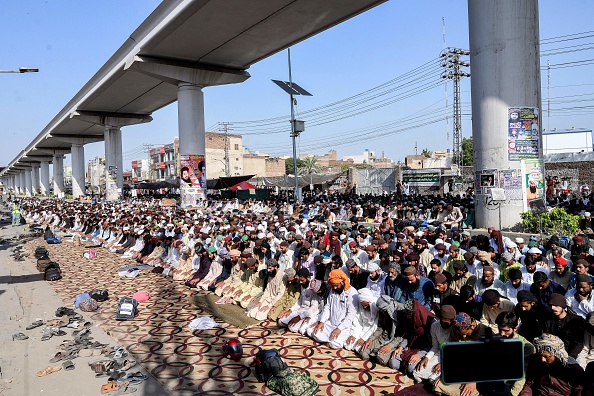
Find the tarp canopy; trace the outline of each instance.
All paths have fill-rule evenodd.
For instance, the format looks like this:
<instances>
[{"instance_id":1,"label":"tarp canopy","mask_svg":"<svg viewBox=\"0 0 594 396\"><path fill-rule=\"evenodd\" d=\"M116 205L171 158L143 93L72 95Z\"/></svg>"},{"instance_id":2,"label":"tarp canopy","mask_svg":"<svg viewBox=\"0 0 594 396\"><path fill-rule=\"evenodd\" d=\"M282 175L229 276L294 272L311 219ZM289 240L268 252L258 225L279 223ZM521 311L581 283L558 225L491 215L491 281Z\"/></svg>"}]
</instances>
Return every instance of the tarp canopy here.
<instances>
[{"instance_id":1,"label":"tarp canopy","mask_svg":"<svg viewBox=\"0 0 594 396\"><path fill-rule=\"evenodd\" d=\"M244 176L223 177L216 179L207 179L207 189L210 190L229 188L252 178L255 175L246 175ZM125 189L137 189L152 190L176 188L176 189L180 187L180 181L178 177L177 179L171 179L163 181L153 182L143 182L124 186ZM255 186L247 188L256 188Z\"/></svg>"},{"instance_id":2,"label":"tarp canopy","mask_svg":"<svg viewBox=\"0 0 594 396\"><path fill-rule=\"evenodd\" d=\"M283 176L253 178L252 182L258 186L286 188L293 188L295 184L293 175L285 175ZM323 174L315 174L298 176L298 187L304 187L312 184L316 185L323 184L328 184L332 183L341 176L344 174L343 173Z\"/></svg>"},{"instance_id":3,"label":"tarp canopy","mask_svg":"<svg viewBox=\"0 0 594 396\"><path fill-rule=\"evenodd\" d=\"M243 176L239 176L223 177L216 179L207 180L207 189L209 190L218 189L225 189L230 188L242 182L249 180L255 176L253 175L247 175Z\"/></svg>"},{"instance_id":4,"label":"tarp canopy","mask_svg":"<svg viewBox=\"0 0 594 396\"><path fill-rule=\"evenodd\" d=\"M135 189L154 190L162 189L179 188L179 180L172 179L172 180L161 181L155 182L143 182L132 185L130 187Z\"/></svg>"},{"instance_id":5,"label":"tarp canopy","mask_svg":"<svg viewBox=\"0 0 594 396\"><path fill-rule=\"evenodd\" d=\"M257 187L246 181L243 181L231 187L230 190L243 190L256 189Z\"/></svg>"}]
</instances>

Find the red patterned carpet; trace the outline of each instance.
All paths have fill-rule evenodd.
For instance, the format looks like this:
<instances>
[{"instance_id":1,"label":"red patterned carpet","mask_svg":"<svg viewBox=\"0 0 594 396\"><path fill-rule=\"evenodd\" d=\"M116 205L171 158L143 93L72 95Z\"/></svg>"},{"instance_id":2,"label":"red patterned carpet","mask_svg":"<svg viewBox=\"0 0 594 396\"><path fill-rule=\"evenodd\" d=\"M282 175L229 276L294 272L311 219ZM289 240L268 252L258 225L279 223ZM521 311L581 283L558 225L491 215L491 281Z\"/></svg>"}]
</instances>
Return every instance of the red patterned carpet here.
<instances>
[{"instance_id":1,"label":"red patterned carpet","mask_svg":"<svg viewBox=\"0 0 594 396\"><path fill-rule=\"evenodd\" d=\"M97 249L98 259L83 259L84 247L74 247L69 241L58 245L47 245L40 239L27 244L30 252L42 244L50 251L50 257L61 265L63 280L50 283L68 307L73 308L74 298L77 294L95 289L108 289L110 297L90 318L130 352L136 360L175 395L275 395L256 379L252 362L257 348L277 348L288 365L307 373L321 385L319 395L387 395L402 388L402 375L392 369L359 359L351 351L333 350L306 337L286 331L269 320L243 330L222 322L220 328L193 332L188 325L196 316L209 314L190 303L191 297L198 293L167 277L144 270L137 278L118 277L119 267L135 263L102 249ZM147 291L151 296L150 300L139 305L139 313L134 321L120 322L115 320L115 311L120 297L130 297L139 290ZM239 337L244 346L244 358L237 362L225 358L221 350L222 343L230 337Z\"/></svg>"}]
</instances>

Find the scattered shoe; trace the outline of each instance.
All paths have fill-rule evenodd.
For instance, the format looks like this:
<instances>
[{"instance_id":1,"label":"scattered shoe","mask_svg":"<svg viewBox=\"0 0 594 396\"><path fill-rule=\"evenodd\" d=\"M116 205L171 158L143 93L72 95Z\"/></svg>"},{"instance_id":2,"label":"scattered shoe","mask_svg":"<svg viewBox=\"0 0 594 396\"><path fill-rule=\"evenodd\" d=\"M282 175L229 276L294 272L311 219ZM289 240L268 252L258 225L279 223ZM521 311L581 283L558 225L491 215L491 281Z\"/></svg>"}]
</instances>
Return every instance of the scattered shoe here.
<instances>
[{"instance_id":1,"label":"scattered shoe","mask_svg":"<svg viewBox=\"0 0 594 396\"><path fill-rule=\"evenodd\" d=\"M59 361L64 359L67 356L69 356L69 354L66 354L62 352L57 352L53 358L51 358L49 362L51 363L55 363Z\"/></svg>"},{"instance_id":2,"label":"scattered shoe","mask_svg":"<svg viewBox=\"0 0 594 396\"><path fill-rule=\"evenodd\" d=\"M74 322L68 324L66 327L71 328L78 329L80 327L80 323L78 321L74 321Z\"/></svg>"},{"instance_id":3,"label":"scattered shoe","mask_svg":"<svg viewBox=\"0 0 594 396\"><path fill-rule=\"evenodd\" d=\"M62 365L65 371L69 371L74 369L75 367L74 363L70 360L66 360Z\"/></svg>"},{"instance_id":4,"label":"scattered shoe","mask_svg":"<svg viewBox=\"0 0 594 396\"><path fill-rule=\"evenodd\" d=\"M108 393L108 396L117 396L129 394L133 393L137 391L137 388L132 387L128 385L127 385L120 387L117 391Z\"/></svg>"},{"instance_id":5,"label":"scattered shoe","mask_svg":"<svg viewBox=\"0 0 594 396\"><path fill-rule=\"evenodd\" d=\"M49 366L48 367L42 370L37 373L37 376L42 377L61 370L63 368L59 366L57 366L53 367Z\"/></svg>"},{"instance_id":6,"label":"scattered shoe","mask_svg":"<svg viewBox=\"0 0 594 396\"><path fill-rule=\"evenodd\" d=\"M23 333L16 333L15 335L14 333L12 337L14 342L15 338L17 340L25 340L29 338L28 336Z\"/></svg>"},{"instance_id":7,"label":"scattered shoe","mask_svg":"<svg viewBox=\"0 0 594 396\"><path fill-rule=\"evenodd\" d=\"M38 327L42 326L45 323L41 320L37 320L26 327L26 330L31 330Z\"/></svg>"}]
</instances>

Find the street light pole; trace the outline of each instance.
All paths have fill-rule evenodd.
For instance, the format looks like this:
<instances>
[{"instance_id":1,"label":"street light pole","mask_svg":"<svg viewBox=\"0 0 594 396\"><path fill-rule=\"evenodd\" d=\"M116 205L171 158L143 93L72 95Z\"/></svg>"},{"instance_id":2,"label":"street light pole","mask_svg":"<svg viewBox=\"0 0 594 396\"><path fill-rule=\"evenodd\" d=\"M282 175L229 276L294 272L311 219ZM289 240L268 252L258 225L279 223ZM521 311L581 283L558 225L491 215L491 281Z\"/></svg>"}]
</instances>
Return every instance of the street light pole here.
<instances>
[{"instance_id":1,"label":"street light pole","mask_svg":"<svg viewBox=\"0 0 594 396\"><path fill-rule=\"evenodd\" d=\"M0 73L28 73L39 72L39 69L37 68L19 67L19 69L15 70L0 70Z\"/></svg>"},{"instance_id":2,"label":"street light pole","mask_svg":"<svg viewBox=\"0 0 594 396\"><path fill-rule=\"evenodd\" d=\"M291 130L292 144L293 154L294 176L294 197L296 203L298 199L298 173L297 164L296 141L295 121L294 110L294 97L292 93L290 94L291 108ZM292 74L291 67L290 48L288 48L288 60L289 82L289 87L292 88Z\"/></svg>"}]
</instances>

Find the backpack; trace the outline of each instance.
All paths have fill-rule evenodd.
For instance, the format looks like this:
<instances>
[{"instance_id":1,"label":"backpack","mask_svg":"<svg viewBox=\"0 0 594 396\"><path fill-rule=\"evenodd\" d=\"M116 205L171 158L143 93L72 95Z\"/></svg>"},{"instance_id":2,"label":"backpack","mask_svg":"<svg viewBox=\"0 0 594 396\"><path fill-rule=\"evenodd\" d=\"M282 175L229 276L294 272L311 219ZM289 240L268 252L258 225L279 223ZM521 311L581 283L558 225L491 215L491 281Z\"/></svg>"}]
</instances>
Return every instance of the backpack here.
<instances>
[{"instance_id":1,"label":"backpack","mask_svg":"<svg viewBox=\"0 0 594 396\"><path fill-rule=\"evenodd\" d=\"M37 264L36 266L38 271L41 272L45 272L45 271L51 264L55 264L48 258L41 258L37 260Z\"/></svg>"},{"instance_id":2,"label":"backpack","mask_svg":"<svg viewBox=\"0 0 594 396\"><path fill-rule=\"evenodd\" d=\"M51 263L45 268L44 275L44 279L47 281L56 281L62 279L62 274L59 265L56 263Z\"/></svg>"},{"instance_id":3,"label":"backpack","mask_svg":"<svg viewBox=\"0 0 594 396\"><path fill-rule=\"evenodd\" d=\"M49 227L46 227L44 233L44 238L46 241L49 237L50 238L54 237L54 235L52 231Z\"/></svg>"},{"instance_id":4,"label":"backpack","mask_svg":"<svg viewBox=\"0 0 594 396\"><path fill-rule=\"evenodd\" d=\"M264 350L260 348L256 355L255 364L256 375L259 382L267 382L271 377L280 376L282 372L288 368L287 364L282 359L277 349Z\"/></svg>"},{"instance_id":5,"label":"backpack","mask_svg":"<svg viewBox=\"0 0 594 396\"><path fill-rule=\"evenodd\" d=\"M559 243L563 248L568 249L570 248L571 238L568 236L560 236L559 239Z\"/></svg>"},{"instance_id":6,"label":"backpack","mask_svg":"<svg viewBox=\"0 0 594 396\"><path fill-rule=\"evenodd\" d=\"M51 244L57 244L61 243L61 239L60 237L52 236L53 237L46 238L46 243Z\"/></svg>"},{"instance_id":7,"label":"backpack","mask_svg":"<svg viewBox=\"0 0 594 396\"><path fill-rule=\"evenodd\" d=\"M133 320L138 312L138 308L137 310L138 303L136 299L126 297L122 297L119 302L116 313L116 320Z\"/></svg>"},{"instance_id":8,"label":"backpack","mask_svg":"<svg viewBox=\"0 0 594 396\"><path fill-rule=\"evenodd\" d=\"M81 302L87 299L90 299L91 297L89 293L82 293L75 296L74 303L75 308L79 308Z\"/></svg>"},{"instance_id":9,"label":"backpack","mask_svg":"<svg viewBox=\"0 0 594 396\"><path fill-rule=\"evenodd\" d=\"M273 376L267 381L266 386L271 390L283 396L310 396L315 395L319 390L319 384L307 374L299 371L288 369L283 371L283 375L277 377Z\"/></svg>"},{"instance_id":10,"label":"backpack","mask_svg":"<svg viewBox=\"0 0 594 396\"><path fill-rule=\"evenodd\" d=\"M90 292L89 293L91 298L99 302L102 302L108 300L109 296L108 294L108 290L102 289L97 289L99 290L94 290Z\"/></svg>"},{"instance_id":11,"label":"backpack","mask_svg":"<svg viewBox=\"0 0 594 396\"><path fill-rule=\"evenodd\" d=\"M38 259L45 257L43 256L47 257L49 253L45 247L39 246L41 247L37 247L34 254L34 257Z\"/></svg>"}]
</instances>

